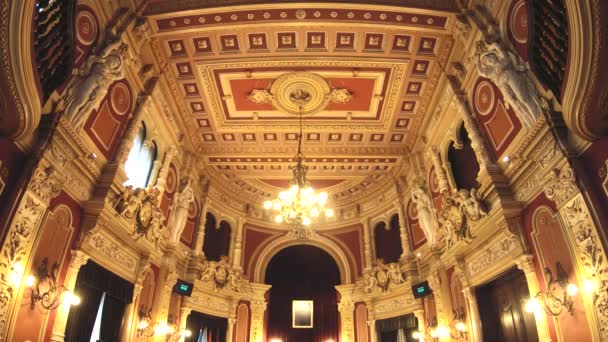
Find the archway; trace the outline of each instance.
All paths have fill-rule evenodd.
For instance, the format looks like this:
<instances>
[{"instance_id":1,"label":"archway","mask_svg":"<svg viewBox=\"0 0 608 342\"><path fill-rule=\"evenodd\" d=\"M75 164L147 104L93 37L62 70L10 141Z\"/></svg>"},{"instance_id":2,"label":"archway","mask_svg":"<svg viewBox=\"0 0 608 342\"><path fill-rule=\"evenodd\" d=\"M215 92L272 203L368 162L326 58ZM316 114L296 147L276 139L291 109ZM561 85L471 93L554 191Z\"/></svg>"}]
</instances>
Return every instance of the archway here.
<instances>
[{"instance_id":1,"label":"archway","mask_svg":"<svg viewBox=\"0 0 608 342\"><path fill-rule=\"evenodd\" d=\"M266 271L265 282L272 286L269 293L268 318L267 328L268 340L277 339L284 341L315 341L338 340L339 333L338 304L337 292L333 286L340 284L340 272L337 264L330 254L320 248L308 245L294 245L286 248L277 253L271 260ZM313 308L312 328L292 328L292 300L313 300Z\"/></svg>"}]
</instances>

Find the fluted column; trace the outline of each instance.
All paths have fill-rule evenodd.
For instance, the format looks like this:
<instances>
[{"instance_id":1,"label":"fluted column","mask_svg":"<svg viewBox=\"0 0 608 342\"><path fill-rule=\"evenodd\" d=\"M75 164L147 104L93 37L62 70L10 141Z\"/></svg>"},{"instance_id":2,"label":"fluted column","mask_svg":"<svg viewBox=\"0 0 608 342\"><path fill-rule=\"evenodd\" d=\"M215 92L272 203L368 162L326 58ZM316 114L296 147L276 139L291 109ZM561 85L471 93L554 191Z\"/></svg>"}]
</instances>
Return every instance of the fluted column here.
<instances>
[{"instance_id":1,"label":"fluted column","mask_svg":"<svg viewBox=\"0 0 608 342\"><path fill-rule=\"evenodd\" d=\"M448 327L452 324L452 313L453 311L449 286L447 279L447 272L443 269L439 269L429 276L428 282L433 292L437 314L437 321L438 325L442 325ZM440 338L440 341L450 341L450 336Z\"/></svg>"},{"instance_id":2,"label":"fluted column","mask_svg":"<svg viewBox=\"0 0 608 342\"><path fill-rule=\"evenodd\" d=\"M204 259L206 257L203 250L204 241L205 235L206 221L206 217L208 205L208 194L205 194L201 200L200 210L199 212L200 214L198 222L198 229L195 242L194 252L194 256L200 258Z\"/></svg>"},{"instance_id":3,"label":"fluted column","mask_svg":"<svg viewBox=\"0 0 608 342\"><path fill-rule=\"evenodd\" d=\"M418 322L418 330L423 336L426 329L425 316L424 310L423 309L417 310L416 310L413 312Z\"/></svg>"},{"instance_id":4,"label":"fluted column","mask_svg":"<svg viewBox=\"0 0 608 342\"><path fill-rule=\"evenodd\" d=\"M471 287L465 287L462 291L466 300L468 304L469 321L470 327L469 336L471 342L483 342L482 336L481 323L478 306L475 293L475 289Z\"/></svg>"},{"instance_id":5,"label":"fluted column","mask_svg":"<svg viewBox=\"0 0 608 342\"><path fill-rule=\"evenodd\" d=\"M398 212L399 223L400 235L400 240L402 249L401 260L411 259L412 252L408 234L407 232L406 219L406 215L403 202L400 198L396 203L396 205Z\"/></svg>"},{"instance_id":6,"label":"fluted column","mask_svg":"<svg viewBox=\"0 0 608 342\"><path fill-rule=\"evenodd\" d=\"M155 187L159 190L159 197L161 198L164 193L166 184L166 179L169 171L170 165L173 159L177 153L177 148L174 146L170 146L167 150L164 157L163 162L161 167L157 178Z\"/></svg>"},{"instance_id":7,"label":"fluted column","mask_svg":"<svg viewBox=\"0 0 608 342\"><path fill-rule=\"evenodd\" d=\"M480 169L487 172L488 166L493 163L487 148L484 138L474 117L472 112L469 108L468 102L463 94L455 94L456 101L455 102L462 118L466 130L471 141L471 146L474 151L480 166Z\"/></svg>"},{"instance_id":8,"label":"fluted column","mask_svg":"<svg viewBox=\"0 0 608 342\"><path fill-rule=\"evenodd\" d=\"M234 242L233 256L232 263L233 268L237 270L242 270L241 263L242 246L243 228L245 220L242 216L237 219L237 227Z\"/></svg>"},{"instance_id":9,"label":"fluted column","mask_svg":"<svg viewBox=\"0 0 608 342\"><path fill-rule=\"evenodd\" d=\"M447 174L445 170L444 165L441 160L439 151L436 147L432 146L429 150L429 154L431 158L435 170L435 174L438 180L439 188L439 192L449 191L449 184Z\"/></svg>"},{"instance_id":10,"label":"fluted column","mask_svg":"<svg viewBox=\"0 0 608 342\"><path fill-rule=\"evenodd\" d=\"M372 253L370 227L368 218L365 218L360 221L363 225L364 231L363 235L364 241L364 270L368 270L372 268L373 260Z\"/></svg>"},{"instance_id":11,"label":"fluted column","mask_svg":"<svg viewBox=\"0 0 608 342\"><path fill-rule=\"evenodd\" d=\"M186 306L182 306L180 309L180 314L179 321L177 327L177 331L178 331L183 334L180 337L179 341L184 341L186 336L182 333L186 331L187 320L188 316L192 313L192 308ZM191 332L194 336L197 332Z\"/></svg>"},{"instance_id":12,"label":"fluted column","mask_svg":"<svg viewBox=\"0 0 608 342\"><path fill-rule=\"evenodd\" d=\"M70 263L64 280L64 285L68 291L74 291L77 276L81 267L87 263L90 256L81 250L72 250L71 253ZM51 336L49 341L64 341L65 334L65 330L71 306L65 305L60 305L57 309Z\"/></svg>"},{"instance_id":13,"label":"fluted column","mask_svg":"<svg viewBox=\"0 0 608 342\"><path fill-rule=\"evenodd\" d=\"M529 292L531 297L536 295L540 290L540 289L533 262L533 255L524 255L517 262L517 267L524 272L528 287ZM547 320L547 316L543 310L539 310L534 313L535 319L540 342L546 342L551 341Z\"/></svg>"}]
</instances>

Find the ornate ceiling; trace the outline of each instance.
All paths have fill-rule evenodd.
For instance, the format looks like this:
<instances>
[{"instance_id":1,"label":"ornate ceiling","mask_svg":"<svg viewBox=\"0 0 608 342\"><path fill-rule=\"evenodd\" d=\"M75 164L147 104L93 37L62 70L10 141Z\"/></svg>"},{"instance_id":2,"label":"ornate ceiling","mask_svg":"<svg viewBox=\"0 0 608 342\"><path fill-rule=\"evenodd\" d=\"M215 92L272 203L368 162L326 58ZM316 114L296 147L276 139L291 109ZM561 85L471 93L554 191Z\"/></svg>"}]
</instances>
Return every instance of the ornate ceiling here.
<instances>
[{"instance_id":1,"label":"ornate ceiling","mask_svg":"<svg viewBox=\"0 0 608 342\"><path fill-rule=\"evenodd\" d=\"M317 188L326 188L335 199L359 193L397 174L403 159L415 143L442 68L446 64L453 44L452 31L454 13L429 9L343 4L295 4L218 7L193 10L193 1L151 1L146 9L155 32L157 55L165 61L175 80L174 97L184 103L190 117L188 124L195 128L200 142L199 149L212 175L225 184L233 185L248 195L271 196L287 185L297 146L298 120L297 110L285 100L293 89L305 86L312 95L310 111L304 114L303 150L313 183ZM453 9L433 1L411 1L420 6L435 4L440 8Z\"/></svg>"}]
</instances>

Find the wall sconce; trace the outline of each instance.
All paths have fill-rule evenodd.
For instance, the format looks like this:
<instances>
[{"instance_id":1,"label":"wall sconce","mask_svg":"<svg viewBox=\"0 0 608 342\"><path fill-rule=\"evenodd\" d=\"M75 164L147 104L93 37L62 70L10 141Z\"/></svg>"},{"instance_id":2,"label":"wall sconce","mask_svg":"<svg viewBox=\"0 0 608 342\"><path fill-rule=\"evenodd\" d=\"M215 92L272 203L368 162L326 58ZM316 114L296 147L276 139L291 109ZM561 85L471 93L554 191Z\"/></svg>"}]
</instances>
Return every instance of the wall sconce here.
<instances>
[{"instance_id":1,"label":"wall sconce","mask_svg":"<svg viewBox=\"0 0 608 342\"><path fill-rule=\"evenodd\" d=\"M183 337L189 337L193 334L190 330L186 329L178 330L175 324L161 321L156 324L152 325L151 320L149 309L148 311L140 311L139 315L141 319L138 324L137 329L137 337L146 337L161 336L165 335L168 341L179 341Z\"/></svg>"},{"instance_id":2,"label":"wall sconce","mask_svg":"<svg viewBox=\"0 0 608 342\"><path fill-rule=\"evenodd\" d=\"M55 261L49 271L48 258L45 257L37 268L35 274L27 276L24 280L24 285L30 289L31 309L34 309L38 302L46 310L55 310L60 304L65 303L72 306L79 305L81 300L80 297L68 290L62 285L58 286L57 281L59 269L59 264Z\"/></svg>"},{"instance_id":3,"label":"wall sconce","mask_svg":"<svg viewBox=\"0 0 608 342\"><path fill-rule=\"evenodd\" d=\"M525 306L525 311L533 313L538 313L542 308L548 314L554 316L558 316L566 309L572 316L574 308L574 302L571 298L578 293L578 287L574 284L568 282L568 275L560 263L556 262L556 277L554 277L552 271L546 266L544 270L545 276L548 280L547 287L547 291L540 291L533 297L528 300Z\"/></svg>"},{"instance_id":4,"label":"wall sconce","mask_svg":"<svg viewBox=\"0 0 608 342\"><path fill-rule=\"evenodd\" d=\"M450 338L454 340L468 339L468 333L466 329L466 325L464 319L464 309L460 308L458 311L454 310L454 317L452 326L448 326L447 324L438 324L434 318L426 331L416 331L412 333L412 338L422 341L427 340L434 341L432 340L439 339Z\"/></svg>"}]
</instances>

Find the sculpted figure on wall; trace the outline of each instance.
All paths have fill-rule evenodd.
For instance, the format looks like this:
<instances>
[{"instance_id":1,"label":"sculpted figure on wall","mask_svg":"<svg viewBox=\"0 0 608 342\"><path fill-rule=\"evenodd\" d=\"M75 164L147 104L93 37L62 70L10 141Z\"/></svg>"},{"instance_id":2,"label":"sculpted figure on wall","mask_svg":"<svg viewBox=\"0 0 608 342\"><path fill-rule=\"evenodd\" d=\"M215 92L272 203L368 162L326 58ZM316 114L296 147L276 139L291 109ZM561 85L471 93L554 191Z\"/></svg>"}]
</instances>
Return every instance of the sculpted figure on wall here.
<instances>
[{"instance_id":1,"label":"sculpted figure on wall","mask_svg":"<svg viewBox=\"0 0 608 342\"><path fill-rule=\"evenodd\" d=\"M483 76L491 79L496 86L500 89L505 99L506 104L513 107L516 114L526 129L533 127L536 121L542 114L542 99L527 74L527 67L522 63L518 59L513 53L495 43L488 46L484 41L478 41L476 51L476 61L478 72Z\"/></svg>"},{"instance_id":2,"label":"sculpted figure on wall","mask_svg":"<svg viewBox=\"0 0 608 342\"><path fill-rule=\"evenodd\" d=\"M202 282L210 282L213 286L215 291L218 292L225 288L228 288L234 291L239 291L240 286L241 272L238 270L232 268L229 263L227 256L222 256L219 261L206 261L204 264L203 269L199 277Z\"/></svg>"},{"instance_id":3,"label":"sculpted figure on wall","mask_svg":"<svg viewBox=\"0 0 608 342\"><path fill-rule=\"evenodd\" d=\"M474 187L472 190L462 189L458 191L453 190L444 197L441 214L439 218L439 222L444 233L446 246L448 248L452 247L456 241L463 241L469 244L473 238L471 231L470 222L479 220L487 215L487 211L485 210L485 206L479 197Z\"/></svg>"},{"instance_id":4,"label":"sculpted figure on wall","mask_svg":"<svg viewBox=\"0 0 608 342\"><path fill-rule=\"evenodd\" d=\"M416 205L420 227L423 231L427 241L431 247L438 243L438 230L439 228L436 216L435 210L427 193L422 184L419 183L414 186L412 192L412 199Z\"/></svg>"},{"instance_id":5,"label":"sculpted figure on wall","mask_svg":"<svg viewBox=\"0 0 608 342\"><path fill-rule=\"evenodd\" d=\"M110 42L96 55L91 55L81 68L77 72L76 78L66 91L63 99L65 107L64 112L68 119L77 128L81 127L90 113L94 110L98 108L101 102L107 93L110 85L117 80L124 78L124 66L127 58L128 46L119 39L115 41Z\"/></svg>"},{"instance_id":6,"label":"sculpted figure on wall","mask_svg":"<svg viewBox=\"0 0 608 342\"><path fill-rule=\"evenodd\" d=\"M142 189L142 188L133 189L132 186L127 186L118 197L114 207L119 215L128 220L132 225L134 229L132 236L136 240L144 237L153 243L158 245L163 235L163 228L162 224L164 217L160 208L159 197L159 191L155 188Z\"/></svg>"},{"instance_id":7,"label":"sculpted figure on wall","mask_svg":"<svg viewBox=\"0 0 608 342\"><path fill-rule=\"evenodd\" d=\"M171 236L171 241L173 244L177 244L185 226L188 217L188 213L190 205L194 200L194 193L191 187L191 182L189 177L183 177L180 182L180 189L173 201L173 208L168 222L168 226L172 233Z\"/></svg>"},{"instance_id":8,"label":"sculpted figure on wall","mask_svg":"<svg viewBox=\"0 0 608 342\"><path fill-rule=\"evenodd\" d=\"M405 281L400 268L399 263L394 263L384 264L383 259L377 259L373 268L364 274L366 284L364 290L365 293L370 293L378 289L384 292L388 291L390 284L400 284Z\"/></svg>"}]
</instances>

